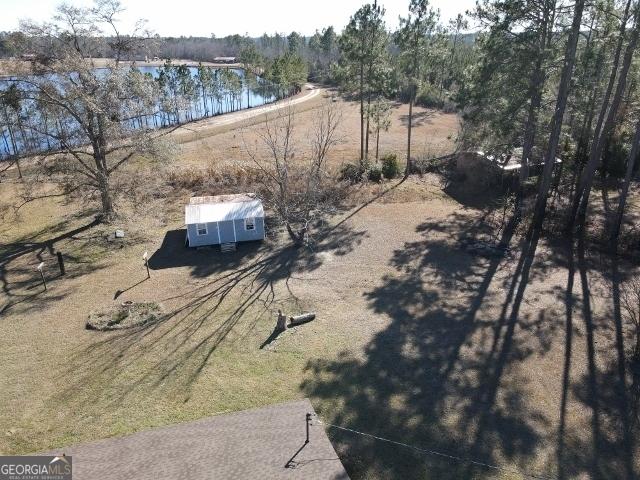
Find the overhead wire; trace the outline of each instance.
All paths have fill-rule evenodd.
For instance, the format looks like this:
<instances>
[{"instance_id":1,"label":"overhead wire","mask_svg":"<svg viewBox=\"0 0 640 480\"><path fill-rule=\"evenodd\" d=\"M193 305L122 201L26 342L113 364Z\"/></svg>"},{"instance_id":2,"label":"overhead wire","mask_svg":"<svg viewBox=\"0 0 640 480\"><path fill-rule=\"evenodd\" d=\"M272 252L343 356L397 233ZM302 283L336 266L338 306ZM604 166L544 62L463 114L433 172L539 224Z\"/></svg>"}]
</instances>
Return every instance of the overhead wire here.
<instances>
[{"instance_id":1,"label":"overhead wire","mask_svg":"<svg viewBox=\"0 0 640 480\"><path fill-rule=\"evenodd\" d=\"M538 480L557 480L556 477L553 477L526 472L518 469L505 467L473 459L450 454L441 451L419 447L402 442L386 438L380 436L327 422L324 421L314 414L316 420L319 424L376 440L400 446L425 454L436 456L463 463L470 464L511 474L516 474L526 478Z\"/></svg>"}]
</instances>

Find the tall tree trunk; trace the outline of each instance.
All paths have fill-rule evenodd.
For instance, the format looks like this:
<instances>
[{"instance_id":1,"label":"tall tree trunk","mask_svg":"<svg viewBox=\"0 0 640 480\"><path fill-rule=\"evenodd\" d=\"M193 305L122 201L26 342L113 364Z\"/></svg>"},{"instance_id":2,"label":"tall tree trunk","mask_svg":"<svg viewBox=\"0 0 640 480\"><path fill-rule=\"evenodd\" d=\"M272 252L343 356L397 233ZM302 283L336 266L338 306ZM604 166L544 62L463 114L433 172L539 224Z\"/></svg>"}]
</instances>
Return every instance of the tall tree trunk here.
<instances>
[{"instance_id":1,"label":"tall tree trunk","mask_svg":"<svg viewBox=\"0 0 640 480\"><path fill-rule=\"evenodd\" d=\"M568 228L573 228L576 220L580 225L584 224L590 191L593 181L595 172L600 162L606 139L611 132L621 100L625 90L628 72L631 65L632 57L638 41L638 23L640 10L637 5L634 14L634 26L631 37L626 49L621 70L617 76L618 66L626 29L626 23L630 0L621 23L619 37L609 82L605 94L595 131L595 137L593 141L588 161L582 173L578 186L574 195L570 216L568 220ZM609 103L616 77L618 77L618 83L610 106Z\"/></svg>"},{"instance_id":2,"label":"tall tree trunk","mask_svg":"<svg viewBox=\"0 0 640 480\"><path fill-rule=\"evenodd\" d=\"M523 149L517 190L515 207L516 215L520 216L524 190L524 185L528 178L529 174L529 164L535 139L535 134L537 123L538 111L541 104L542 93L543 73L542 68L543 50L538 53L538 58L530 81L531 95L524 135Z\"/></svg>"},{"instance_id":3,"label":"tall tree trunk","mask_svg":"<svg viewBox=\"0 0 640 480\"><path fill-rule=\"evenodd\" d=\"M24 126L20 118L20 112L16 112L17 124L19 133L22 140L22 145L24 149L27 154L31 153L31 148L30 143L27 138L25 131Z\"/></svg>"},{"instance_id":4,"label":"tall tree trunk","mask_svg":"<svg viewBox=\"0 0 640 480\"><path fill-rule=\"evenodd\" d=\"M23 175L21 170L20 161L19 157L16 157L15 162L16 166L18 171L19 179L23 179Z\"/></svg>"},{"instance_id":5,"label":"tall tree trunk","mask_svg":"<svg viewBox=\"0 0 640 480\"><path fill-rule=\"evenodd\" d=\"M10 125L8 126L9 136L13 148L13 152L17 157L20 153L18 150L18 148L14 133Z\"/></svg>"},{"instance_id":6,"label":"tall tree trunk","mask_svg":"<svg viewBox=\"0 0 640 480\"><path fill-rule=\"evenodd\" d=\"M542 177L541 177L532 226L533 230L539 230L542 226L546 210L547 199L553 173L563 119L566 108L571 79L575 62L577 46L585 0L576 0L574 8L574 14L565 52L564 61L554 114L551 125L551 130Z\"/></svg>"},{"instance_id":7,"label":"tall tree trunk","mask_svg":"<svg viewBox=\"0 0 640 480\"><path fill-rule=\"evenodd\" d=\"M377 127L376 132L376 162L378 162L379 158L379 145L380 131L380 127Z\"/></svg>"},{"instance_id":8,"label":"tall tree trunk","mask_svg":"<svg viewBox=\"0 0 640 480\"><path fill-rule=\"evenodd\" d=\"M364 165L364 63L365 62L361 61L360 66L360 166L363 167Z\"/></svg>"},{"instance_id":9,"label":"tall tree trunk","mask_svg":"<svg viewBox=\"0 0 640 480\"><path fill-rule=\"evenodd\" d=\"M111 192L108 177L101 172L101 174L99 177L99 188L101 200L103 218L107 221L111 220L114 215L114 210Z\"/></svg>"},{"instance_id":10,"label":"tall tree trunk","mask_svg":"<svg viewBox=\"0 0 640 480\"><path fill-rule=\"evenodd\" d=\"M588 157L589 139L592 134L592 130L593 122L595 117L597 100L600 96L600 80L603 72L603 68L607 53L607 42L602 42L597 58L591 81L595 88L591 89L588 104L588 108L580 132L575 159L581 162L586 158L588 163ZM614 74L610 76L607 88L603 96L607 100L602 103L608 105L614 82L622 46L622 42L624 35L619 36L612 69ZM620 28L624 32L628 18L628 14L631 0L627 1L625 12L623 16L624 20ZM597 122L597 126L594 133L596 137L602 125L604 110L601 110ZM589 62L585 58L585 71ZM608 34L608 29L606 29L603 38ZM580 168L579 175L582 173L582 168ZM580 182L580 175L576 181ZM573 198L573 191L572 193L569 198ZM591 35L588 37L590 42Z\"/></svg>"},{"instance_id":11,"label":"tall tree trunk","mask_svg":"<svg viewBox=\"0 0 640 480\"><path fill-rule=\"evenodd\" d=\"M535 135L537 126L538 114L541 105L542 97L542 93L545 81L543 65L544 59L546 54L547 46L550 42L553 31L552 25L555 11L555 0L551 3L545 1L543 12L543 16L539 26L538 41L536 52L537 58L529 81L530 101L524 135L523 149L516 196L515 209L516 217L520 216L524 191L524 187L529 175L529 166L535 141Z\"/></svg>"},{"instance_id":12,"label":"tall tree trunk","mask_svg":"<svg viewBox=\"0 0 640 480\"><path fill-rule=\"evenodd\" d=\"M628 157L625 175L620 195L617 209L610 236L610 243L613 248L617 248L618 241L629 191L630 185L640 149L640 119L637 124L631 150Z\"/></svg>"},{"instance_id":13,"label":"tall tree trunk","mask_svg":"<svg viewBox=\"0 0 640 480\"><path fill-rule=\"evenodd\" d=\"M17 156L19 155L18 147L16 142L15 135L11 126L12 122L9 117L6 106L4 109L5 119L9 136L13 150L13 154Z\"/></svg>"},{"instance_id":14,"label":"tall tree trunk","mask_svg":"<svg viewBox=\"0 0 640 480\"><path fill-rule=\"evenodd\" d=\"M411 171L411 145L412 123L413 109L413 105L415 98L416 91L416 87L413 87L409 105L408 127L407 132L407 157L404 175L404 179L408 178Z\"/></svg>"},{"instance_id":15,"label":"tall tree trunk","mask_svg":"<svg viewBox=\"0 0 640 480\"><path fill-rule=\"evenodd\" d=\"M92 137L92 144L94 161L96 166L96 172L97 186L101 197L102 213L105 221L110 221L114 215L114 208L109 179L110 174L106 157L106 153L107 143L105 133L104 114L100 113L95 116L96 120L96 127L91 129Z\"/></svg>"},{"instance_id":16,"label":"tall tree trunk","mask_svg":"<svg viewBox=\"0 0 640 480\"><path fill-rule=\"evenodd\" d=\"M114 215L114 209L111 191L109 181L109 174L104 156L98 142L92 142L93 148L93 156L96 167L96 178L97 182L96 186L100 194L102 209L102 215L105 221L110 221Z\"/></svg>"},{"instance_id":17,"label":"tall tree trunk","mask_svg":"<svg viewBox=\"0 0 640 480\"><path fill-rule=\"evenodd\" d=\"M370 122L371 100L371 92L370 89L368 93L367 108L365 138L365 159L368 164L369 157L368 155L369 153L369 146L370 126Z\"/></svg>"},{"instance_id":18,"label":"tall tree trunk","mask_svg":"<svg viewBox=\"0 0 640 480\"><path fill-rule=\"evenodd\" d=\"M596 100L598 96L598 87L592 91L590 98L588 112L583 122L576 152L576 160L582 160L586 155L589 142L588 136L589 137L591 133L596 107Z\"/></svg>"},{"instance_id":19,"label":"tall tree trunk","mask_svg":"<svg viewBox=\"0 0 640 480\"><path fill-rule=\"evenodd\" d=\"M209 116L208 107L207 103L206 98L207 97L205 88L203 85L202 90L202 98L204 109L204 114L207 118Z\"/></svg>"},{"instance_id":20,"label":"tall tree trunk","mask_svg":"<svg viewBox=\"0 0 640 480\"><path fill-rule=\"evenodd\" d=\"M6 134L4 129L2 129L2 134L4 145L5 145L5 149L8 155L11 155L11 148L7 139L7 134Z\"/></svg>"}]
</instances>

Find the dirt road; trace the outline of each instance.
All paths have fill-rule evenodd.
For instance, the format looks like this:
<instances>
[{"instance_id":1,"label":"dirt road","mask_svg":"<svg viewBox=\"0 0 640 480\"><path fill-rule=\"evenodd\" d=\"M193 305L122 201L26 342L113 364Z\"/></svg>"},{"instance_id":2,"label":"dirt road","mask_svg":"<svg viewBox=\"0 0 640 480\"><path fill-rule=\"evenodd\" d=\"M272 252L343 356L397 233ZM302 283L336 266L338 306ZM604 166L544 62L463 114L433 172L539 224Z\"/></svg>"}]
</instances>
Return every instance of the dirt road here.
<instances>
[{"instance_id":1,"label":"dirt road","mask_svg":"<svg viewBox=\"0 0 640 480\"><path fill-rule=\"evenodd\" d=\"M306 84L301 93L296 96L258 107L248 109L244 109L239 111L201 120L187 124L175 130L174 135L183 135L196 133L216 127L226 126L241 122L251 118L308 101L318 96L324 89L315 86L311 84Z\"/></svg>"}]
</instances>

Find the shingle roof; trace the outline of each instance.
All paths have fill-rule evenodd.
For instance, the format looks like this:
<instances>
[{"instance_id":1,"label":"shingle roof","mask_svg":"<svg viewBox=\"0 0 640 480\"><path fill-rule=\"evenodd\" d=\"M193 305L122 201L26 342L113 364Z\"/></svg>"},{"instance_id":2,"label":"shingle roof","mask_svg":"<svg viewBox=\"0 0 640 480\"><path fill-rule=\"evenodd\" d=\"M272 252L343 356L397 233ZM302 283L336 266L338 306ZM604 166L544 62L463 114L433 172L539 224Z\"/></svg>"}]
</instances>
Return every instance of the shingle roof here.
<instances>
[{"instance_id":1,"label":"shingle roof","mask_svg":"<svg viewBox=\"0 0 640 480\"><path fill-rule=\"evenodd\" d=\"M310 402L305 399L235 413L206 418L196 421L142 431L129 435L59 449L49 454L57 455L63 452L68 456L72 454L73 476L79 480L175 480L187 478L191 480L227 480L250 479L273 480L350 480L322 426L314 423L310 428L310 442L305 445L305 414L314 412Z\"/></svg>"}]
</instances>

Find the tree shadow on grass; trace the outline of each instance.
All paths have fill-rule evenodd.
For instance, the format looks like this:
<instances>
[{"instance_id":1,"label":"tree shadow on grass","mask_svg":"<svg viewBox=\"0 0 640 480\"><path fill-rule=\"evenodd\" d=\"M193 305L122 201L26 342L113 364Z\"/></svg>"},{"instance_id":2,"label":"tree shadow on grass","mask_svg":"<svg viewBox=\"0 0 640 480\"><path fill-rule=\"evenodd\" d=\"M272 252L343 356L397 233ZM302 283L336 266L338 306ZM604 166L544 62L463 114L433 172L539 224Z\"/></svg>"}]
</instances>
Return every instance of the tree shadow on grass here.
<instances>
[{"instance_id":1,"label":"tree shadow on grass","mask_svg":"<svg viewBox=\"0 0 640 480\"><path fill-rule=\"evenodd\" d=\"M634 268L626 272L620 270L620 259L616 256L604 256L599 266L593 262L585 250L584 233L578 235L577 246L571 241L570 257L576 266L569 269L567 296L572 296L574 274L579 276L581 294L579 304L583 324L584 338L586 353L586 373L581 374L576 381L571 382L569 374L572 360L573 337L569 328L572 322L572 308L568 308L568 320L560 424L558 439L558 470L560 479L577 477L583 474L595 479L637 479L640 474L640 466L637 460L637 439L640 425L635 417L638 399L633 390L633 374L630 370L627 352L634 340L626 336L621 304L621 283L628 274L633 275ZM603 271L605 283L610 292L610 313L604 316L596 316L593 312L591 289L592 278L597 268ZM569 395L589 412L589 435L566 427L567 408Z\"/></svg>"},{"instance_id":2,"label":"tree shadow on grass","mask_svg":"<svg viewBox=\"0 0 640 480\"><path fill-rule=\"evenodd\" d=\"M94 220L70 230L71 218L0 247L0 288L7 301L0 306L0 314L18 310L22 314L41 309L45 304L54 302L66 296L71 292L56 281L62 277L59 269L56 254L62 244L66 245L63 250L65 261L70 264L64 278L74 278L95 270L93 266L80 264L76 250L84 247L74 245L77 236L91 230L101 222L96 217ZM39 272L36 268L41 262L45 264L43 272L50 288L55 286L54 291L43 295L44 289Z\"/></svg>"},{"instance_id":3,"label":"tree shadow on grass","mask_svg":"<svg viewBox=\"0 0 640 480\"><path fill-rule=\"evenodd\" d=\"M176 229L166 233L161 245L152 255L149 260L149 266L151 270L158 270L183 267L189 267L192 277L202 278L222 272L238 269L257 258L269 253L274 247L274 242L265 241L247 242L238 243L235 251L229 252L221 252L219 246L212 246L200 249L185 247L185 241L186 229Z\"/></svg>"},{"instance_id":4,"label":"tree shadow on grass","mask_svg":"<svg viewBox=\"0 0 640 480\"><path fill-rule=\"evenodd\" d=\"M409 243L395 252L390 262L398 273L383 278L380 286L365 294L373 311L389 317L391 323L368 343L362 358L345 351L336 361L315 360L309 363L310 378L302 386L304 392L313 399L318 413L333 423L412 445L490 464L506 460L515 465L526 465L545 441L548 422L543 412L529 402L527 373L518 371L517 365L533 354L543 354L549 349L549 339L558 327L554 319L520 313L525 284L529 283L533 258L529 256L531 241L525 244L513 276L507 276L505 289L489 288L500 268L511 266L507 257L484 258L460 250L460 239L490 237L493 230L480 219L472 223L467 215L454 214L446 221L426 222L417 228L426 239ZM494 470L437 456L419 456L408 449L330 429L330 434L353 478L482 478L496 475ZM512 220L497 243L508 245L516 225ZM483 313L487 305L497 307L501 312L498 319ZM504 291L507 297L502 304L499 298Z\"/></svg>"},{"instance_id":5,"label":"tree shadow on grass","mask_svg":"<svg viewBox=\"0 0 640 480\"><path fill-rule=\"evenodd\" d=\"M507 195L504 190L498 187L489 189L485 188L480 190L476 187L470 186L468 182L455 179L448 182L443 191L449 196L465 207L469 207L479 209L486 209L497 210L504 205Z\"/></svg>"},{"instance_id":6,"label":"tree shadow on grass","mask_svg":"<svg viewBox=\"0 0 640 480\"><path fill-rule=\"evenodd\" d=\"M72 406L77 402L80 409L92 402L99 406L104 415L132 396L166 394L189 401L191 389L223 343L228 346L240 341L238 348L258 351L261 340L252 333L260 319L275 319L273 313L279 308L296 304L298 300L289 288L288 282L293 274L312 271L322 266L325 251L337 255L346 254L359 243L365 234L343 226L334 231L312 250L284 245L271 245L268 249L260 248L248 259L235 268L228 268L232 263L204 283L183 293L162 300L162 302L176 304L160 321L148 326L112 333L96 333L96 340L69 358L69 385L53 399Z\"/></svg>"},{"instance_id":7,"label":"tree shadow on grass","mask_svg":"<svg viewBox=\"0 0 640 480\"><path fill-rule=\"evenodd\" d=\"M425 111L419 112L414 112L412 116L412 127L418 127L432 123L433 119L438 114L437 110L430 109ZM399 117L400 121L403 126L408 126L409 118L408 113Z\"/></svg>"}]
</instances>

